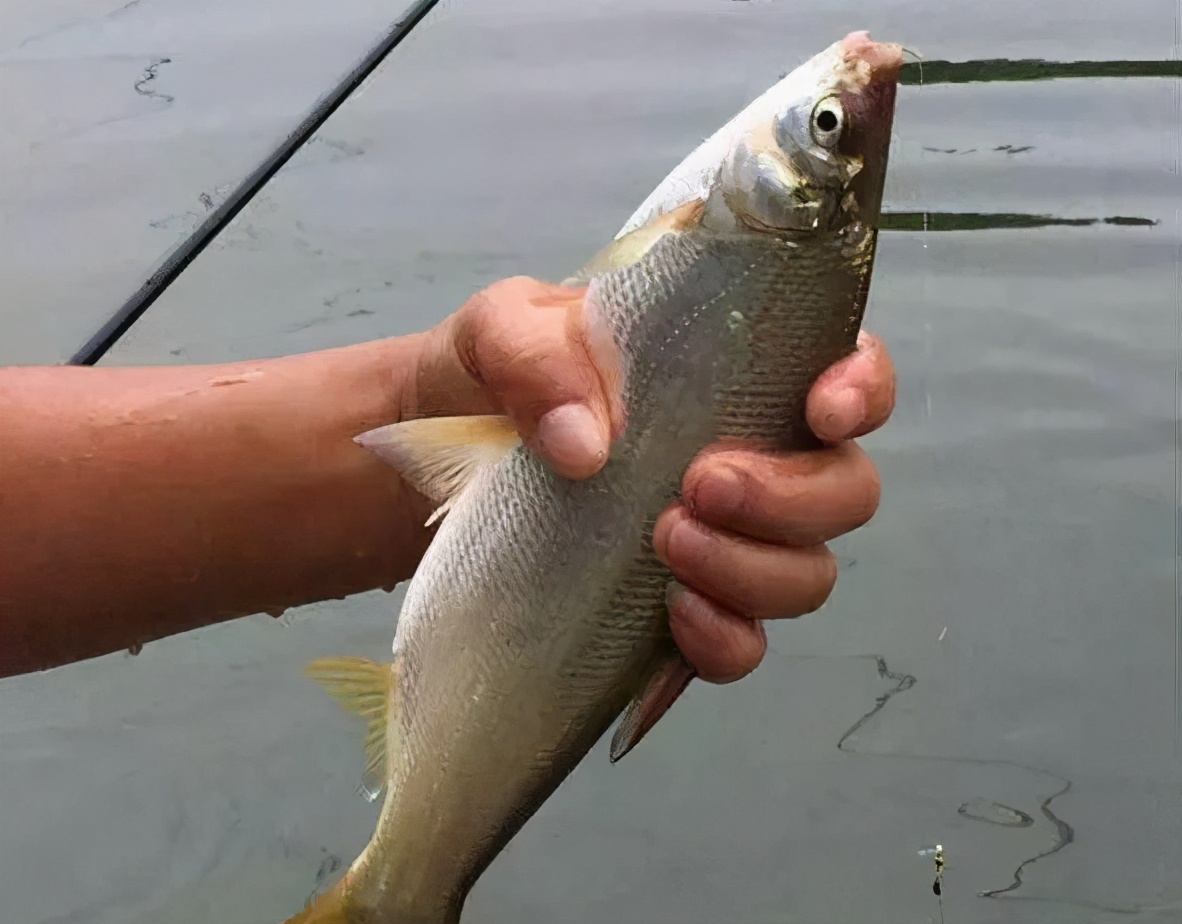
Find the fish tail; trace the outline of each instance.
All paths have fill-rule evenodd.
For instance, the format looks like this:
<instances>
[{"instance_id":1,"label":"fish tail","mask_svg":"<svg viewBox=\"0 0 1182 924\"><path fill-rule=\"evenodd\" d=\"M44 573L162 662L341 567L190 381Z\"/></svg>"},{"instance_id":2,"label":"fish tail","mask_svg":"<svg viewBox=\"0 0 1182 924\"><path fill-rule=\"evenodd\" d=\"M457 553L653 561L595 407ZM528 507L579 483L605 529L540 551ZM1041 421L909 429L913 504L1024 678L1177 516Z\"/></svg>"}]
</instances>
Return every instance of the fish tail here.
<instances>
[{"instance_id":1,"label":"fish tail","mask_svg":"<svg viewBox=\"0 0 1182 924\"><path fill-rule=\"evenodd\" d=\"M311 900L300 912L284 921L283 924L350 924L350 916L345 885L347 874L332 887Z\"/></svg>"},{"instance_id":2,"label":"fish tail","mask_svg":"<svg viewBox=\"0 0 1182 924\"><path fill-rule=\"evenodd\" d=\"M459 924L463 902L434 907L427 913L420 912L407 915L403 911L384 906L380 909L354 899L347 872L332 888L310 900L302 911L285 920L282 924L373 924L380 921L395 924L405 921L412 921L416 924Z\"/></svg>"}]
</instances>

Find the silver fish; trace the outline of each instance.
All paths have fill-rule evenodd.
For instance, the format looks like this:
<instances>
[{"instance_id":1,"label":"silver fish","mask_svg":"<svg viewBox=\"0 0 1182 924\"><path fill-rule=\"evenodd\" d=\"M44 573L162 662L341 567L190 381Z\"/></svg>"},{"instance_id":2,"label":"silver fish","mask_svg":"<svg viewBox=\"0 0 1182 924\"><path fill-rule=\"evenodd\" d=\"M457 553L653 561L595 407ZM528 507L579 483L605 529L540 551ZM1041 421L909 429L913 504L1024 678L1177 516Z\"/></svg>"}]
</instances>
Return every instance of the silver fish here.
<instances>
[{"instance_id":1,"label":"silver fish","mask_svg":"<svg viewBox=\"0 0 1182 924\"><path fill-rule=\"evenodd\" d=\"M619 760L654 724L694 677L670 638L666 599L672 576L652 553L654 519L675 496L691 458L715 439L738 438L786 450L818 446L803 417L807 392L819 373L854 349L870 283L902 49L851 33L789 74L699 147L650 196L611 244L568 281L589 283L585 301L589 322L610 331L619 350L627 424L599 474L582 481L565 480L522 446L509 421L498 417L421 419L371 431L357 440L394 466L446 514L405 595L389 665L346 657L316 661L308 668L345 706L368 718L368 774L383 783L386 795L372 840L339 881L288 922L292 924L457 924L470 889L489 864L623 712L610 753Z\"/></svg>"}]
</instances>

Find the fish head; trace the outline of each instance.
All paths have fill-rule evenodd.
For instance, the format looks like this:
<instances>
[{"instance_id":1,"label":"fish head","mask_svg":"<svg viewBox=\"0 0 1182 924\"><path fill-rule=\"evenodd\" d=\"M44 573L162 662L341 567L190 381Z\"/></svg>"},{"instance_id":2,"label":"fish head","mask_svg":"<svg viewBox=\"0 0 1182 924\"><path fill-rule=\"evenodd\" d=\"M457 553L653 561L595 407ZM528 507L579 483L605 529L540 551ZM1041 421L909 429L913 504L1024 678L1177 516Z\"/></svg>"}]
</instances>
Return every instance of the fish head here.
<instances>
[{"instance_id":1,"label":"fish head","mask_svg":"<svg viewBox=\"0 0 1182 924\"><path fill-rule=\"evenodd\" d=\"M902 53L901 45L874 42L866 32L853 32L790 73L749 108L732 139L707 205L707 214L761 232L829 232L852 226L876 227L880 213Z\"/></svg>"}]
</instances>

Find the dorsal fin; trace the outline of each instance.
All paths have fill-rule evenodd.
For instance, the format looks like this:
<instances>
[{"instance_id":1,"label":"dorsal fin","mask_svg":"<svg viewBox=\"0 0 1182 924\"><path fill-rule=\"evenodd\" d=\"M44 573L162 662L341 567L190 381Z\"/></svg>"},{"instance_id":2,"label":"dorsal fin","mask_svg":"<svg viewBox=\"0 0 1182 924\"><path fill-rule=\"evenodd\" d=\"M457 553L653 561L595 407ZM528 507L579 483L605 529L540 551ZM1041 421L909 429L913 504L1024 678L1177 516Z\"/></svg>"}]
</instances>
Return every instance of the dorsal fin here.
<instances>
[{"instance_id":1,"label":"dorsal fin","mask_svg":"<svg viewBox=\"0 0 1182 924\"><path fill-rule=\"evenodd\" d=\"M619 237L600 250L579 272L563 281L564 286L584 284L594 276L634 264L638 261L667 233L678 233L698 224L705 208L703 200L695 198L656 216L644 225Z\"/></svg>"}]
</instances>

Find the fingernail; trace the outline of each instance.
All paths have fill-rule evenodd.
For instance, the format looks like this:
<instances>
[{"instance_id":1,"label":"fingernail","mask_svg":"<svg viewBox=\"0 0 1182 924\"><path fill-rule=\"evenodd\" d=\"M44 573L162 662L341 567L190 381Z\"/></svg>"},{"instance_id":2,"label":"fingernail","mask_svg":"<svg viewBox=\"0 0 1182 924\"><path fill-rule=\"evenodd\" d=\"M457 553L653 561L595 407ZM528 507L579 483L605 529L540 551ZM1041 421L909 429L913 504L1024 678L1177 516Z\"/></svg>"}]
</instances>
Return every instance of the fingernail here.
<instances>
[{"instance_id":1,"label":"fingernail","mask_svg":"<svg viewBox=\"0 0 1182 924\"><path fill-rule=\"evenodd\" d=\"M714 517L732 515L742 508L746 491L744 480L740 474L728 465L719 465L716 469L702 476L686 500L687 505L694 516L703 516L708 520Z\"/></svg>"},{"instance_id":2,"label":"fingernail","mask_svg":"<svg viewBox=\"0 0 1182 924\"><path fill-rule=\"evenodd\" d=\"M865 396L861 390L854 388L847 388L835 394L832 400L833 409L825 418L828 435L837 439L844 439L854 432L864 421L866 410Z\"/></svg>"},{"instance_id":3,"label":"fingernail","mask_svg":"<svg viewBox=\"0 0 1182 924\"><path fill-rule=\"evenodd\" d=\"M698 597L694 592L673 578L667 585L666 592L666 605L667 611L671 614L680 602L688 603Z\"/></svg>"},{"instance_id":4,"label":"fingernail","mask_svg":"<svg viewBox=\"0 0 1182 924\"><path fill-rule=\"evenodd\" d=\"M693 624L695 610L700 616L704 607L708 614L710 605L707 600L698 593L674 579L667 584L665 597L666 603L666 613L672 623Z\"/></svg>"},{"instance_id":5,"label":"fingernail","mask_svg":"<svg viewBox=\"0 0 1182 924\"><path fill-rule=\"evenodd\" d=\"M679 516L670 528L661 548L654 548L659 560L673 569L675 562L679 567L675 569L688 567L697 567L702 560L709 557L714 550L710 537L696 522L684 516Z\"/></svg>"},{"instance_id":6,"label":"fingernail","mask_svg":"<svg viewBox=\"0 0 1182 924\"><path fill-rule=\"evenodd\" d=\"M601 428L593 412L584 404L567 404L554 409L545 414L539 422L532 442L533 448L544 455L565 473L575 477L586 477L598 470L606 459L607 449Z\"/></svg>"}]
</instances>

